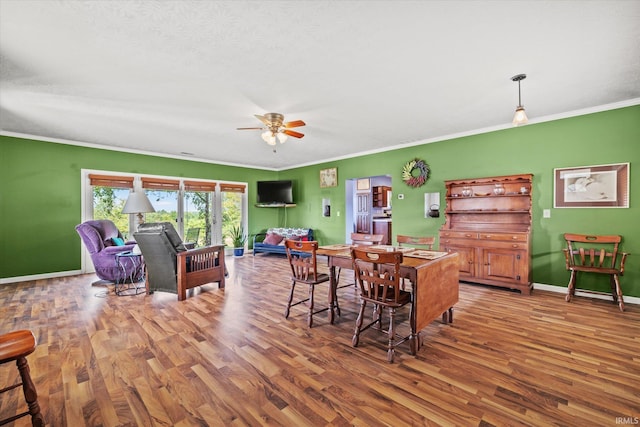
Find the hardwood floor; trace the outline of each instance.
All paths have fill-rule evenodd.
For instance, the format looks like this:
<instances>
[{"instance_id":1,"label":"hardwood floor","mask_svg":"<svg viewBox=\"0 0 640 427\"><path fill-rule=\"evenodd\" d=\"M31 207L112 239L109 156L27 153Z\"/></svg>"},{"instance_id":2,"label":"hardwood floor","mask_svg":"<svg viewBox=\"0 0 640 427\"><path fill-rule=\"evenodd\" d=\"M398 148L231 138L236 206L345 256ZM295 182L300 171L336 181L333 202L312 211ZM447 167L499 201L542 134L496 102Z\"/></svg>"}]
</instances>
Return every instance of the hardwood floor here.
<instances>
[{"instance_id":1,"label":"hardwood floor","mask_svg":"<svg viewBox=\"0 0 640 427\"><path fill-rule=\"evenodd\" d=\"M116 297L112 288L92 287L93 275L9 284L0 287L1 332L24 328L33 329L40 345L28 359L48 426L190 425L345 425L467 425L471 426L508 425L614 425L640 418L640 306L628 304L623 314L613 302L578 297L566 304L564 295L535 290L531 296L474 285L461 284L461 299L455 308L453 325L446 325L437 320L423 331L424 344L415 358L409 354L408 343L398 347L394 365L386 363L385 336L370 330L362 333L358 349L350 345L358 307L355 291L351 286L338 290L342 314L332 326L325 313L315 316L312 330L306 327L306 306L294 307L288 320L283 315L290 283L287 259L276 255L246 256L240 259L228 258L230 274L225 290L211 284L181 303L173 293ZM0 418L20 412L26 407L18 389L0 396ZM0 388L17 381L15 364L0 366ZM326 287L317 288L317 305L326 302ZM29 418L22 418L15 426L29 426Z\"/></svg>"}]
</instances>

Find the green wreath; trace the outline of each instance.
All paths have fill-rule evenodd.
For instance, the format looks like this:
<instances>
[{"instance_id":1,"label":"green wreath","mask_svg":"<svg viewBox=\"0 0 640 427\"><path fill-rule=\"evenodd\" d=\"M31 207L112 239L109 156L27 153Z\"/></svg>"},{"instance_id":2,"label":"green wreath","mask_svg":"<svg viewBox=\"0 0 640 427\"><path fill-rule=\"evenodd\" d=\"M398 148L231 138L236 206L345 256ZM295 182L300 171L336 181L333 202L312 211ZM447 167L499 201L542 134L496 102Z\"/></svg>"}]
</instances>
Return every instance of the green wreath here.
<instances>
[{"instance_id":1,"label":"green wreath","mask_svg":"<svg viewBox=\"0 0 640 427\"><path fill-rule=\"evenodd\" d=\"M429 176L430 170L429 166L422 160L416 158L406 163L403 168L402 173L402 178L405 183L409 186L415 188L419 187L425 184ZM417 172L417 175L414 174Z\"/></svg>"}]
</instances>

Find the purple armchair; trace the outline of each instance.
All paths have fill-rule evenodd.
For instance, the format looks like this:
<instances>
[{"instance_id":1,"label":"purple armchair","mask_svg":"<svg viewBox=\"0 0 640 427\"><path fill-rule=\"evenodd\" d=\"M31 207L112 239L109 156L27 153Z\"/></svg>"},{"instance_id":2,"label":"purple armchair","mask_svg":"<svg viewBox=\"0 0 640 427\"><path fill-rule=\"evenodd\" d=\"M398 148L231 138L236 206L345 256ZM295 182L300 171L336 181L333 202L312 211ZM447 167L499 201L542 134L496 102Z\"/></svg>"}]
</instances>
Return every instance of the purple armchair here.
<instances>
[{"instance_id":1,"label":"purple armchair","mask_svg":"<svg viewBox=\"0 0 640 427\"><path fill-rule=\"evenodd\" d=\"M131 241L119 246L115 243L114 238L124 240L122 235L113 222L109 220L91 220L78 225L76 229L89 253L90 253L96 274L100 279L112 282L121 281L131 277L138 279L142 278L143 266L129 266L129 264L125 264L125 270L135 269L132 271L124 271L118 264L116 260L115 254L132 250L136 243L135 241Z\"/></svg>"}]
</instances>

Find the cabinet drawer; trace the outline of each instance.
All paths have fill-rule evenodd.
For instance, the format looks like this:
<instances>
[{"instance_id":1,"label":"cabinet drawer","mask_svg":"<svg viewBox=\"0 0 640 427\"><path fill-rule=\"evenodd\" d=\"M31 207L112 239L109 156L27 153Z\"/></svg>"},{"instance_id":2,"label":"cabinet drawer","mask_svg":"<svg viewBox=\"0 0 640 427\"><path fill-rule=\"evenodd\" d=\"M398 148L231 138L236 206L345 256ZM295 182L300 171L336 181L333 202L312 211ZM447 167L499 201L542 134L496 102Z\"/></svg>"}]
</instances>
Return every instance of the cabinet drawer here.
<instances>
[{"instance_id":1,"label":"cabinet drawer","mask_svg":"<svg viewBox=\"0 0 640 427\"><path fill-rule=\"evenodd\" d=\"M441 231L440 233L440 237L443 238L469 238L476 239L478 238L478 234L477 232L469 231Z\"/></svg>"},{"instance_id":2,"label":"cabinet drawer","mask_svg":"<svg viewBox=\"0 0 640 427\"><path fill-rule=\"evenodd\" d=\"M482 240L508 241L521 242L527 242L527 234L520 234L498 233L480 233L478 237Z\"/></svg>"}]
</instances>

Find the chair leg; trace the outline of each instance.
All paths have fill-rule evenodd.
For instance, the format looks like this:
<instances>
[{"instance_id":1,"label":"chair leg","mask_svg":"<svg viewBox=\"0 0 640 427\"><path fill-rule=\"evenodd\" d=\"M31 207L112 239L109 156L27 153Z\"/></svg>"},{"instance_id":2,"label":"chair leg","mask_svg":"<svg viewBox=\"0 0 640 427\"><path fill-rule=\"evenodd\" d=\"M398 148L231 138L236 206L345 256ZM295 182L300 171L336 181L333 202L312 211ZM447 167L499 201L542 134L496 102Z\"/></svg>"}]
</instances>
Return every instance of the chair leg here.
<instances>
[{"instance_id":1,"label":"chair leg","mask_svg":"<svg viewBox=\"0 0 640 427\"><path fill-rule=\"evenodd\" d=\"M623 295L622 293L618 275L616 274L615 274L611 276L612 283L612 287L615 285L614 303L617 299L617 302L619 306L620 311L624 312L624 308Z\"/></svg>"},{"instance_id":2,"label":"chair leg","mask_svg":"<svg viewBox=\"0 0 640 427\"><path fill-rule=\"evenodd\" d=\"M311 328L313 324L313 319L314 299L314 287L316 287L312 284L310 285L309 286L309 301L308 322L308 327Z\"/></svg>"},{"instance_id":3,"label":"chair leg","mask_svg":"<svg viewBox=\"0 0 640 427\"><path fill-rule=\"evenodd\" d=\"M388 336L389 340L388 347L387 361L390 363L393 363L394 357L395 347L394 343L395 339L395 308L389 306L389 325Z\"/></svg>"},{"instance_id":4,"label":"chair leg","mask_svg":"<svg viewBox=\"0 0 640 427\"><path fill-rule=\"evenodd\" d=\"M334 286L332 290L333 296L332 294L333 303L333 307L339 317L341 314L338 300L337 293L337 286ZM328 285L331 286L331 284Z\"/></svg>"},{"instance_id":5,"label":"chair leg","mask_svg":"<svg viewBox=\"0 0 640 427\"><path fill-rule=\"evenodd\" d=\"M17 359L16 363L21 377L23 390L26 402L27 402L32 421L32 426L43 426L45 425L43 416L40 411L40 407L37 400L37 393L31 378L29 365L25 357L22 357Z\"/></svg>"},{"instance_id":6,"label":"chair leg","mask_svg":"<svg viewBox=\"0 0 640 427\"><path fill-rule=\"evenodd\" d=\"M577 272L575 270L571 270L570 280L569 281L567 294L565 298L566 302L570 302L572 298L575 293L576 280L576 276Z\"/></svg>"},{"instance_id":7,"label":"chair leg","mask_svg":"<svg viewBox=\"0 0 640 427\"><path fill-rule=\"evenodd\" d=\"M359 342L359 337L364 319L364 314L366 305L366 301L362 299L360 310L356 321L356 325L354 333L352 340L352 345L353 347L357 347Z\"/></svg>"},{"instance_id":8,"label":"chair leg","mask_svg":"<svg viewBox=\"0 0 640 427\"><path fill-rule=\"evenodd\" d=\"M292 282L291 289L287 304L285 311L285 318L288 318L290 313L291 304L293 299L296 281L294 279Z\"/></svg>"}]
</instances>

